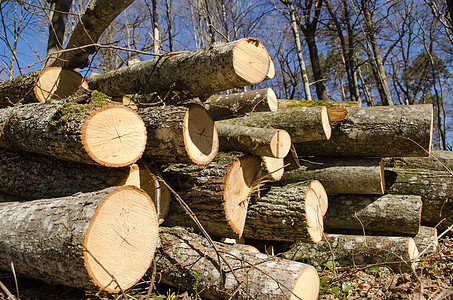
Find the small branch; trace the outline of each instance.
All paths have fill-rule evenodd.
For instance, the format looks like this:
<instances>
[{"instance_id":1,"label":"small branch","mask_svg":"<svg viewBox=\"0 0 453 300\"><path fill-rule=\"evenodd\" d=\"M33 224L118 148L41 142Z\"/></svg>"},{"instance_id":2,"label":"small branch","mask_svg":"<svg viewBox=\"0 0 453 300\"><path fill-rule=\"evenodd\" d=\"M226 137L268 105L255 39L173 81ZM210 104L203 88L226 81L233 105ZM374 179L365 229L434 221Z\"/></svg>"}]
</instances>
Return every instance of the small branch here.
<instances>
[{"instance_id":1,"label":"small branch","mask_svg":"<svg viewBox=\"0 0 453 300\"><path fill-rule=\"evenodd\" d=\"M0 287L6 294L9 300L16 300L15 296L10 292L4 284L0 281Z\"/></svg>"}]
</instances>

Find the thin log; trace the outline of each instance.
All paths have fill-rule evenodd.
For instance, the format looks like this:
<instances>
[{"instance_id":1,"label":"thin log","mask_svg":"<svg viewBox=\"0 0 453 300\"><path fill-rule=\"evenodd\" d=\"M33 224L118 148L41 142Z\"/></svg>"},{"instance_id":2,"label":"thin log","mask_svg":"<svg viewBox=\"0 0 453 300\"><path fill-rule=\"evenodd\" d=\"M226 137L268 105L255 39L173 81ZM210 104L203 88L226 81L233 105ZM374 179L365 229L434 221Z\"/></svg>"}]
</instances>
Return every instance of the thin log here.
<instances>
[{"instance_id":1,"label":"thin log","mask_svg":"<svg viewBox=\"0 0 453 300\"><path fill-rule=\"evenodd\" d=\"M239 125L251 127L268 128L281 129L285 130L290 134L292 141L297 143L309 141L322 140L328 140L330 137L330 126L327 113L327 108L322 106L309 108L303 107L297 107L289 109L285 109L274 112L257 112L243 117L218 121L217 124Z\"/></svg>"},{"instance_id":2,"label":"thin log","mask_svg":"<svg viewBox=\"0 0 453 300\"><path fill-rule=\"evenodd\" d=\"M385 189L384 176L384 169L382 160L379 158L321 157L310 157L299 161L301 168L286 172L280 181L281 184L318 179L322 183L328 195L347 194L373 194L380 195L384 194Z\"/></svg>"},{"instance_id":3,"label":"thin log","mask_svg":"<svg viewBox=\"0 0 453 300\"><path fill-rule=\"evenodd\" d=\"M453 151L432 150L429 157L392 157L384 158L385 167L387 168L400 167L410 169L421 169L439 171L447 171L453 174Z\"/></svg>"},{"instance_id":4,"label":"thin log","mask_svg":"<svg viewBox=\"0 0 453 300\"><path fill-rule=\"evenodd\" d=\"M420 224L422 202L420 196L412 195L392 195L388 194L383 196L371 195L341 195L329 197L329 208L324 219L324 228L327 233L345 233L356 234L379 235L413 236L418 233Z\"/></svg>"},{"instance_id":5,"label":"thin log","mask_svg":"<svg viewBox=\"0 0 453 300\"><path fill-rule=\"evenodd\" d=\"M284 158L289 152L291 145L291 136L284 130L249 127L238 125L229 125L220 123L216 123L219 137L219 147L220 151L228 152L229 151L236 151L248 153L260 156L267 156L279 158Z\"/></svg>"},{"instance_id":6,"label":"thin log","mask_svg":"<svg viewBox=\"0 0 453 300\"><path fill-rule=\"evenodd\" d=\"M47 104L41 103L22 105L0 109L0 128L2 129L0 137L0 147L43 154L66 160L91 164L98 164L111 167L120 167L129 165L137 161L142 155L146 142L146 129L142 120L136 112L121 105L107 105L103 101L84 105L78 104Z\"/></svg>"},{"instance_id":7,"label":"thin log","mask_svg":"<svg viewBox=\"0 0 453 300\"><path fill-rule=\"evenodd\" d=\"M274 111L278 110L277 98L274 92L271 88L265 88L263 89L255 90L225 95L216 95L212 96L206 101L204 105L209 114L216 120L242 116L251 112Z\"/></svg>"},{"instance_id":8,"label":"thin log","mask_svg":"<svg viewBox=\"0 0 453 300\"><path fill-rule=\"evenodd\" d=\"M139 62L130 66L99 74L92 74L87 78L90 88L101 91L113 97L139 93L145 94L155 92L164 100L169 92L178 101L199 97L203 102L217 92L259 83L264 80L268 72L270 58L265 48L256 38L246 38L227 43L217 43L206 49L192 52L175 52L147 61Z\"/></svg>"},{"instance_id":9,"label":"thin log","mask_svg":"<svg viewBox=\"0 0 453 300\"><path fill-rule=\"evenodd\" d=\"M137 111L143 120L145 124L147 132L147 142L144 156L157 163L193 163L202 165L207 164L213 160L218 151L219 143L217 129L215 123L202 106L197 104L192 104L177 106L159 106L140 109Z\"/></svg>"},{"instance_id":10,"label":"thin log","mask_svg":"<svg viewBox=\"0 0 453 300\"><path fill-rule=\"evenodd\" d=\"M123 186L104 189L96 192L79 194L67 197L20 202L0 202L0 270L10 270L10 263L13 262L17 273L29 277L40 279L52 284L62 284L92 290L102 290L113 293L128 289L139 281L148 269L153 259L158 239L158 222L155 208L150 198L144 191L132 186ZM84 242L82 246L75 237ZM64 228L65 224L71 231Z\"/></svg>"},{"instance_id":11,"label":"thin log","mask_svg":"<svg viewBox=\"0 0 453 300\"><path fill-rule=\"evenodd\" d=\"M385 157L406 156L427 156L431 148L433 125L433 109L431 104L424 105L394 106L348 108L348 118L342 121L332 123L332 135L330 141L323 141L297 142L292 136L298 155L333 156Z\"/></svg>"},{"instance_id":12,"label":"thin log","mask_svg":"<svg viewBox=\"0 0 453 300\"><path fill-rule=\"evenodd\" d=\"M245 299L249 297L253 299L313 299L317 299L319 291L319 278L317 272L312 266L263 254L245 250L241 247L219 243L215 243L216 251L209 245L207 240L200 236L189 232L181 228L170 228L160 227L160 233L162 244L156 254L156 265L162 282L180 289L189 291L193 293L197 291L202 299ZM220 261L218 252L225 258L226 262ZM198 270L196 279L193 270Z\"/></svg>"},{"instance_id":13,"label":"thin log","mask_svg":"<svg viewBox=\"0 0 453 300\"><path fill-rule=\"evenodd\" d=\"M259 182L258 176L261 166L260 158L253 156L239 156L231 154L219 153L218 157L208 165L202 166L179 164L173 164L162 170L163 176L191 209L207 232L213 236L220 237L241 238L247 211L249 197L256 189ZM198 231L199 229L190 217L179 204L173 201L163 224L165 226L178 226L193 227Z\"/></svg>"},{"instance_id":14,"label":"thin log","mask_svg":"<svg viewBox=\"0 0 453 300\"><path fill-rule=\"evenodd\" d=\"M268 190L260 191L260 196L252 199L249 205L243 234L245 238L252 239L280 241L301 241L317 243L322 239L323 231L323 221L322 210L316 193L309 187L311 183L296 183L283 186L271 186Z\"/></svg>"}]
</instances>

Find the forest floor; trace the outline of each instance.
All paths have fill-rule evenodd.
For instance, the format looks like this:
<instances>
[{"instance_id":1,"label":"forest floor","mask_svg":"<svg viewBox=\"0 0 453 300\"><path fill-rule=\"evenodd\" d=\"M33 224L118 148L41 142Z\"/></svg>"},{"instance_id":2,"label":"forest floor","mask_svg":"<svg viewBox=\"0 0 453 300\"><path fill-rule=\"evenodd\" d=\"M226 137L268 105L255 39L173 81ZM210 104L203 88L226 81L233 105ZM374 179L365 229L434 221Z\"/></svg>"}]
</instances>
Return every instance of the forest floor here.
<instances>
[{"instance_id":1,"label":"forest floor","mask_svg":"<svg viewBox=\"0 0 453 300\"><path fill-rule=\"evenodd\" d=\"M370 266L365 268L354 268L331 270L320 272L321 284L319 299L331 300L336 299L421 299L432 300L453 299L453 239L447 237L440 240L436 250L427 255L423 256L417 268L410 273L396 273L385 267ZM17 286L13 275L5 273L0 273L0 281L17 299L26 300L93 300L97 299L102 300L124 299L122 295L102 295L88 294L82 290L63 286L50 286L40 281L21 278L17 278ZM147 298L149 282L145 276L143 281L127 292L127 299L154 299L162 300L166 299L183 300L203 299L194 295L189 295L183 292L176 291L164 286L158 286L158 290L153 292L152 298ZM8 299L4 290L0 289L0 300Z\"/></svg>"}]
</instances>

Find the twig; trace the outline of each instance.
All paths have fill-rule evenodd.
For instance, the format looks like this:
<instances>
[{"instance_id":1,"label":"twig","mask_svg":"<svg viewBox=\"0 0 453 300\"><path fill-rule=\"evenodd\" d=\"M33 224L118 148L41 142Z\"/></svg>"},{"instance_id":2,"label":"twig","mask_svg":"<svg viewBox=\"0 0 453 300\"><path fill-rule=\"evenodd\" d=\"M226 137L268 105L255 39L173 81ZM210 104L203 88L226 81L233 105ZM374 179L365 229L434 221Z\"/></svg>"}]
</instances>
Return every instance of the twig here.
<instances>
[{"instance_id":1,"label":"twig","mask_svg":"<svg viewBox=\"0 0 453 300\"><path fill-rule=\"evenodd\" d=\"M14 264L15 263L11 262L11 268L15 282L16 290L17 298L20 299L19 292L17 277L15 270Z\"/></svg>"},{"instance_id":2,"label":"twig","mask_svg":"<svg viewBox=\"0 0 453 300\"><path fill-rule=\"evenodd\" d=\"M8 297L8 299L12 300L16 300L15 296L10 292L4 284L0 281L0 288L5 292Z\"/></svg>"}]
</instances>

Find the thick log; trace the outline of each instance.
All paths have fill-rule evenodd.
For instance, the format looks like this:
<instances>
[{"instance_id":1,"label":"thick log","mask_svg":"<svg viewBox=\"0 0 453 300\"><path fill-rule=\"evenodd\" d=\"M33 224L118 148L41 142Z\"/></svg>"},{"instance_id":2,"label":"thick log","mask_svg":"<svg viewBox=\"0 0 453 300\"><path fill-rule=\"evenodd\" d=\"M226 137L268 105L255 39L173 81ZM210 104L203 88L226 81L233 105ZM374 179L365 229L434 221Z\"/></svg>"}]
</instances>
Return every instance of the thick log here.
<instances>
[{"instance_id":1,"label":"thick log","mask_svg":"<svg viewBox=\"0 0 453 300\"><path fill-rule=\"evenodd\" d=\"M328 195L347 194L373 194L382 195L385 190L383 161L379 158L360 158L322 157L314 158L310 157L299 161L301 168L287 171L279 182L283 184L317 179L322 183Z\"/></svg>"},{"instance_id":2,"label":"thick log","mask_svg":"<svg viewBox=\"0 0 453 300\"><path fill-rule=\"evenodd\" d=\"M237 88L259 83L264 80L268 72L270 57L263 45L255 38L245 38L232 42L215 44L206 49L192 52L175 52L147 61L139 62L130 66L99 74L92 74L88 76L87 81L91 89L95 89L114 97L128 94L157 92L165 100L167 92L171 92L178 101L199 97L203 102L215 93L233 88Z\"/></svg>"},{"instance_id":3,"label":"thick log","mask_svg":"<svg viewBox=\"0 0 453 300\"><path fill-rule=\"evenodd\" d=\"M0 147L16 150L39 153L65 160L91 164L98 164L111 167L122 167L133 163L140 158L144 150L146 142L146 129L142 120L136 112L121 105L104 105L104 102L83 105L79 104L47 104L41 103L22 105L0 109L0 125L2 129L0 137Z\"/></svg>"},{"instance_id":4,"label":"thick log","mask_svg":"<svg viewBox=\"0 0 453 300\"><path fill-rule=\"evenodd\" d=\"M263 254L245 250L241 247L214 242L216 249L225 259L227 263L223 260L219 261L219 256L213 247L209 245L208 241L200 236L179 228L170 228L160 227L160 233L162 244L156 254L157 269L162 282L177 288L193 292L197 291L203 299L257 299L317 299L319 291L319 278L317 272L312 266ZM197 270L197 279L194 275L194 270Z\"/></svg>"},{"instance_id":5,"label":"thick log","mask_svg":"<svg viewBox=\"0 0 453 300\"><path fill-rule=\"evenodd\" d=\"M285 130L260 128L237 125L229 125L220 123L216 123L219 139L219 150L225 152L232 151L236 151L248 153L260 156L266 156L280 158L284 158L289 152L291 145L291 137Z\"/></svg>"},{"instance_id":6,"label":"thick log","mask_svg":"<svg viewBox=\"0 0 453 300\"><path fill-rule=\"evenodd\" d=\"M306 263L315 263L321 266L325 266L334 262L336 267L365 267L369 265L380 264L386 264L396 271L410 271L411 258L408 246L408 240L412 240L417 248L422 250L431 243L437 241L437 233L434 228L426 227L420 227L420 232L413 238L393 236L346 235L340 234L325 234L323 240L317 244L309 243L298 243L290 250L282 254L284 258Z\"/></svg>"},{"instance_id":7,"label":"thick log","mask_svg":"<svg viewBox=\"0 0 453 300\"><path fill-rule=\"evenodd\" d=\"M271 186L268 190L260 191L260 196L252 198L249 205L244 230L244 238L261 240L284 241L301 241L317 243L322 239L323 231L323 216L317 194L309 187L311 183L296 183L283 186Z\"/></svg>"},{"instance_id":8,"label":"thick log","mask_svg":"<svg viewBox=\"0 0 453 300\"><path fill-rule=\"evenodd\" d=\"M202 106L197 104L190 104L182 106L162 106L139 109L138 112L145 124L147 132L147 142L144 156L158 163L193 163L202 165L211 162L217 153L219 145L218 135L215 123Z\"/></svg>"},{"instance_id":9,"label":"thick log","mask_svg":"<svg viewBox=\"0 0 453 300\"><path fill-rule=\"evenodd\" d=\"M219 153L218 157L208 165L201 166L178 164L173 164L162 170L162 174L169 184L187 204L196 216L206 231L212 236L220 237L241 238L246 217L249 197L257 188L259 184L259 174L261 166L260 158L253 156L238 157L231 154ZM193 227L198 231L199 229L191 218L177 202L173 201L163 224L165 226L178 226Z\"/></svg>"},{"instance_id":10,"label":"thick log","mask_svg":"<svg viewBox=\"0 0 453 300\"><path fill-rule=\"evenodd\" d=\"M329 197L329 208L324 219L324 228L327 233L345 233L356 234L379 235L413 236L418 233L420 224L422 202L420 196L412 195L392 195L388 194L383 196L371 195L341 195Z\"/></svg>"},{"instance_id":11,"label":"thick log","mask_svg":"<svg viewBox=\"0 0 453 300\"><path fill-rule=\"evenodd\" d=\"M92 290L103 290L116 293L135 285L147 271L153 259L158 239L158 223L155 208L150 198L144 191L132 186L110 188L90 193L82 193L68 197L35 200L26 202L0 202L0 270L10 270L10 263L13 262L17 273L26 276L43 280L52 284L62 284ZM82 241L86 251L74 236ZM70 228L70 233L63 224ZM112 275L117 282L112 282Z\"/></svg>"},{"instance_id":12,"label":"thick log","mask_svg":"<svg viewBox=\"0 0 453 300\"><path fill-rule=\"evenodd\" d=\"M205 102L204 106L210 115L216 120L217 120L242 116L251 112L274 111L278 110L277 98L274 92L271 88L266 88L262 89L225 95L216 95L212 96Z\"/></svg>"},{"instance_id":13,"label":"thick log","mask_svg":"<svg viewBox=\"0 0 453 300\"><path fill-rule=\"evenodd\" d=\"M302 142L320 140L328 140L330 137L330 126L326 108L322 106L309 108L303 107L297 107L289 109L285 109L274 112L261 112L253 113L247 116L215 122L219 124L238 125L252 127L267 128L282 129L287 131L290 135L293 142Z\"/></svg>"},{"instance_id":14,"label":"thick log","mask_svg":"<svg viewBox=\"0 0 453 300\"><path fill-rule=\"evenodd\" d=\"M298 142L293 138L298 155L333 156L353 156L384 157L407 156L427 156L431 148L433 124L433 109L431 104L424 105L394 106L348 108L348 118L342 121L332 123L332 135L329 141L322 141Z\"/></svg>"},{"instance_id":15,"label":"thick log","mask_svg":"<svg viewBox=\"0 0 453 300\"><path fill-rule=\"evenodd\" d=\"M415 169L403 167L385 168L385 174L388 193L404 193L416 195L420 195L423 202L421 220L423 224L429 226L437 226L441 221L440 228L444 229L453 224L453 204L451 197L453 190L453 173L446 171L441 171L421 169Z\"/></svg>"},{"instance_id":16,"label":"thick log","mask_svg":"<svg viewBox=\"0 0 453 300\"><path fill-rule=\"evenodd\" d=\"M38 70L16 77L12 79L0 82L0 107L12 106L20 102L24 104L37 102L34 92L34 88L36 84L40 71Z\"/></svg>"}]
</instances>

